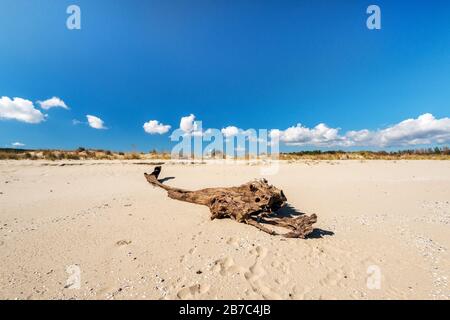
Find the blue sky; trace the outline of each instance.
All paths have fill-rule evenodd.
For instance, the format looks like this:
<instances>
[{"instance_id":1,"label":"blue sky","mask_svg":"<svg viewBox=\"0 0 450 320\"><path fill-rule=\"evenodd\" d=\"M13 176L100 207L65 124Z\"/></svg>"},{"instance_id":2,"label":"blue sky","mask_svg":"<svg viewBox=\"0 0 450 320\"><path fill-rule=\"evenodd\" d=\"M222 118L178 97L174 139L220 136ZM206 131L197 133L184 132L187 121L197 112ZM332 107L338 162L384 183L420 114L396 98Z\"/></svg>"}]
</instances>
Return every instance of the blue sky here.
<instances>
[{"instance_id":1,"label":"blue sky","mask_svg":"<svg viewBox=\"0 0 450 320\"><path fill-rule=\"evenodd\" d=\"M192 114L207 128L263 128L280 130L286 143L282 149L287 151L314 148L340 148L345 145L325 140L320 135L330 129L340 139L349 139L346 133L356 131L360 137L367 130L372 139L347 145L351 148L395 148L446 143L450 141L450 27L449 1L365 1L359 0L325 1L195 1L31 0L0 0L0 97L26 99L47 116L42 122L33 124L10 118L0 119L0 147L19 141L29 148L56 148L71 149L79 146L117 150L171 149L169 134L147 134L142 125L149 120L156 120L176 130L182 117ZM369 30L366 26L366 7L376 3L381 9L382 30ZM81 7L81 30L68 30L66 9L71 3ZM59 97L69 107L43 110L37 102ZM95 129L86 124L86 114L102 118L107 129ZM326 130L314 129L320 123L326 124ZM403 125L397 125L406 119L415 119Z\"/></svg>"}]
</instances>

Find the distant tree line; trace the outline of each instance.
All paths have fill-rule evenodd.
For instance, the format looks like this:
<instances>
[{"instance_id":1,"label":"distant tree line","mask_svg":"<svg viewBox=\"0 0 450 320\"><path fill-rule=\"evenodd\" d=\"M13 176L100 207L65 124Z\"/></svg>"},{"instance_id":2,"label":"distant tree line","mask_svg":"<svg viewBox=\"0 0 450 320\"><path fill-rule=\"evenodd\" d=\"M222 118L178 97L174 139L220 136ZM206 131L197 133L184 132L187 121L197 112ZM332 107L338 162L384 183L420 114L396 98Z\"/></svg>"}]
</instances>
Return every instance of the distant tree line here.
<instances>
[{"instance_id":1,"label":"distant tree line","mask_svg":"<svg viewBox=\"0 0 450 320\"><path fill-rule=\"evenodd\" d=\"M450 155L450 148L446 146L445 147L423 148L413 149L409 149L393 151L355 151L333 150L327 150L323 151L321 150L299 151L284 153L281 154L290 155L295 155L299 156L308 155L326 155L349 154L367 154L384 156L389 155L395 156L408 155Z\"/></svg>"}]
</instances>

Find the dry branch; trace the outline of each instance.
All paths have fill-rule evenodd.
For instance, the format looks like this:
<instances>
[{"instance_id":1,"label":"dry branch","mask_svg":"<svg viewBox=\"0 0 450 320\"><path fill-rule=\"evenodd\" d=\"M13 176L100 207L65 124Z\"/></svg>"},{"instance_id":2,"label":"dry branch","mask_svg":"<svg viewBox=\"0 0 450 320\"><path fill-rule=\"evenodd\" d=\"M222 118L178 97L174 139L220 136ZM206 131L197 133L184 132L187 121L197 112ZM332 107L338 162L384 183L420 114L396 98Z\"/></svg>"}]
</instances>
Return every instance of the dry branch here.
<instances>
[{"instance_id":1,"label":"dry branch","mask_svg":"<svg viewBox=\"0 0 450 320\"><path fill-rule=\"evenodd\" d=\"M287 200L282 190L268 184L267 180L263 179L250 182L237 187L219 188L208 188L195 191L190 191L172 187L163 184L158 178L162 168L158 165L151 174L144 173L148 182L167 191L170 198L182 201L208 206L211 212L211 219L231 218L239 222L245 223L254 226L263 231L272 235L281 235L290 238L304 238L313 231L313 224L317 222L317 216L313 214L309 216L303 215L294 218L277 215L277 211L285 205ZM286 233L280 234L274 230L267 227L269 225L289 229L290 231Z\"/></svg>"}]
</instances>

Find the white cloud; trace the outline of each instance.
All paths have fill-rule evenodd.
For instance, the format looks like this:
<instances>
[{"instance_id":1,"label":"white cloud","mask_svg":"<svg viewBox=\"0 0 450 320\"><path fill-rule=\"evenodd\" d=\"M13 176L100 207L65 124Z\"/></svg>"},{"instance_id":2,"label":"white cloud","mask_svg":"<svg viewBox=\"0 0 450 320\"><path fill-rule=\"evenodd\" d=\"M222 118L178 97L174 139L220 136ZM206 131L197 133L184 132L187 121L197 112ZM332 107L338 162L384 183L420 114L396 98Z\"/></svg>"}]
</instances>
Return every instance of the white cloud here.
<instances>
[{"instance_id":1,"label":"white cloud","mask_svg":"<svg viewBox=\"0 0 450 320\"><path fill-rule=\"evenodd\" d=\"M233 126L229 126L227 127L222 129L221 131L224 136L224 137L228 138L233 137L238 135L240 131L237 127Z\"/></svg>"},{"instance_id":2,"label":"white cloud","mask_svg":"<svg viewBox=\"0 0 450 320\"><path fill-rule=\"evenodd\" d=\"M339 128L331 128L324 124L320 124L312 129L299 125L287 129L283 131L277 129L271 130L270 134L271 138L279 137L280 141L288 145L301 146L334 147L349 147L353 146L370 147L401 147L423 145L450 143L450 118L437 119L431 114L427 113L420 116L416 119L408 119L386 128L373 131L366 129L355 131L349 131L343 135L339 134Z\"/></svg>"},{"instance_id":3,"label":"white cloud","mask_svg":"<svg viewBox=\"0 0 450 320\"><path fill-rule=\"evenodd\" d=\"M8 97L0 97L0 119L15 120L27 123L35 124L44 121L46 116L39 110L37 110L31 101L24 99L15 97L12 100Z\"/></svg>"},{"instance_id":4,"label":"white cloud","mask_svg":"<svg viewBox=\"0 0 450 320\"><path fill-rule=\"evenodd\" d=\"M187 133L189 133L193 131L195 131L196 127L195 122L195 115L191 114L188 116L182 117L180 121L180 129Z\"/></svg>"},{"instance_id":5,"label":"white cloud","mask_svg":"<svg viewBox=\"0 0 450 320\"><path fill-rule=\"evenodd\" d=\"M420 116L416 119L408 119L386 128L375 131L364 130L356 131L351 131L347 133L346 137L351 145L365 145L381 147L400 146L409 146L433 144L442 144L450 142L450 118L437 119L431 114L427 113Z\"/></svg>"},{"instance_id":6,"label":"white cloud","mask_svg":"<svg viewBox=\"0 0 450 320\"><path fill-rule=\"evenodd\" d=\"M373 140L376 145L383 146L395 145L396 146L418 145L431 144L441 144L450 142L450 119L448 118L437 119L431 114L427 113L420 116L416 119L408 119L388 128L375 132Z\"/></svg>"},{"instance_id":7,"label":"white cloud","mask_svg":"<svg viewBox=\"0 0 450 320\"><path fill-rule=\"evenodd\" d=\"M282 131L278 129L273 129L269 131L269 137L272 139L280 139L281 135L282 135Z\"/></svg>"},{"instance_id":8,"label":"white cloud","mask_svg":"<svg viewBox=\"0 0 450 320\"><path fill-rule=\"evenodd\" d=\"M300 146L304 146L308 145L315 146L322 146L339 145L343 143L345 139L339 135L339 129L335 128L331 128L324 124L321 123L311 129L298 124L283 131L277 129L271 130L270 134L272 139L278 137L280 141L286 143L287 145Z\"/></svg>"},{"instance_id":9,"label":"white cloud","mask_svg":"<svg viewBox=\"0 0 450 320\"><path fill-rule=\"evenodd\" d=\"M354 131L350 131L346 133L345 138L348 144L351 145L358 145L366 143L370 140L373 135L373 133L366 129L362 129L364 130Z\"/></svg>"},{"instance_id":10,"label":"white cloud","mask_svg":"<svg viewBox=\"0 0 450 320\"><path fill-rule=\"evenodd\" d=\"M200 137L204 135L205 134L202 129L201 126L201 122L194 120L196 119L195 115L191 114L188 116L182 117L180 121L180 128L184 133L185 131L185 135L188 135Z\"/></svg>"},{"instance_id":11,"label":"white cloud","mask_svg":"<svg viewBox=\"0 0 450 320\"><path fill-rule=\"evenodd\" d=\"M11 144L12 146L17 147L23 147L26 145L20 142L15 142Z\"/></svg>"},{"instance_id":12,"label":"white cloud","mask_svg":"<svg viewBox=\"0 0 450 320\"><path fill-rule=\"evenodd\" d=\"M95 129L106 129L108 128L104 126L104 121L98 117L92 115L88 115L86 116L88 121L89 126Z\"/></svg>"},{"instance_id":13,"label":"white cloud","mask_svg":"<svg viewBox=\"0 0 450 320\"><path fill-rule=\"evenodd\" d=\"M56 108L58 107L63 108L68 110L69 108L64 101L57 97L53 97L44 101L37 101L41 108L45 110L48 110L52 108Z\"/></svg>"},{"instance_id":14,"label":"white cloud","mask_svg":"<svg viewBox=\"0 0 450 320\"><path fill-rule=\"evenodd\" d=\"M169 125L165 125L156 120L151 120L143 124L144 131L150 134L164 134L168 132L170 130L171 126Z\"/></svg>"}]
</instances>

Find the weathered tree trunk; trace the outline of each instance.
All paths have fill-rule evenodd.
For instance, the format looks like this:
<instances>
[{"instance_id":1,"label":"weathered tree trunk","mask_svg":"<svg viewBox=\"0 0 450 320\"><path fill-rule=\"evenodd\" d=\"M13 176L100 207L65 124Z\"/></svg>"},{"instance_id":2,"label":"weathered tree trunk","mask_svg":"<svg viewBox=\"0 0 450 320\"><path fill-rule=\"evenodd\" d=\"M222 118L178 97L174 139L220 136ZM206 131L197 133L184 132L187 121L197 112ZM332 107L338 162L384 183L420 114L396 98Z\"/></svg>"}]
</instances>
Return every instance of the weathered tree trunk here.
<instances>
[{"instance_id":1,"label":"weathered tree trunk","mask_svg":"<svg viewBox=\"0 0 450 320\"><path fill-rule=\"evenodd\" d=\"M272 235L281 235L290 238L304 238L313 231L313 224L317 222L317 216L313 214L309 216L303 215L294 218L290 217L281 217L275 213L285 205L287 200L282 190L268 184L267 180L263 179L247 183L237 187L221 188L208 188L195 191L190 191L172 187L165 185L158 180L159 175L161 171L161 167L157 166L151 174L144 174L148 182L167 191L170 198L182 201L209 206L211 213L211 219L222 218L230 218L256 227L259 229ZM291 231L282 235L262 224L272 225L276 227L286 228Z\"/></svg>"}]
</instances>

